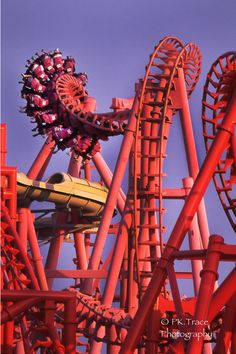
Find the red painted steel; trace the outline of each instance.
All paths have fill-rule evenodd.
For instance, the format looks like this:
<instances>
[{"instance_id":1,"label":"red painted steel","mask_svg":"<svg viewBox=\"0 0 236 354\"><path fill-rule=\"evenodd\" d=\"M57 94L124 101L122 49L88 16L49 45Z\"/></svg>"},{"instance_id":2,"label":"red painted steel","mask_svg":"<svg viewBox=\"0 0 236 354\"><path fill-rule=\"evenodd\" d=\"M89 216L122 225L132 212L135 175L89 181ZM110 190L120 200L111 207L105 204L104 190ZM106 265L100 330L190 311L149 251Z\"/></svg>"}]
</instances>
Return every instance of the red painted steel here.
<instances>
[{"instance_id":1,"label":"red painted steel","mask_svg":"<svg viewBox=\"0 0 236 354\"><path fill-rule=\"evenodd\" d=\"M55 143L52 139L51 135L49 135L41 150L37 156L29 171L28 172L27 176L30 178L34 179L38 179L40 180L42 178L46 168L48 164L54 148L55 147Z\"/></svg>"},{"instance_id":2,"label":"red painted steel","mask_svg":"<svg viewBox=\"0 0 236 354\"><path fill-rule=\"evenodd\" d=\"M216 288L217 271L221 262L234 262L236 257L236 244L225 244L222 236L214 235L210 237L205 206L203 197L212 176L219 196L231 225L235 230L235 192L236 140L235 134L236 116L236 55L233 51L220 56L210 69L204 89L202 119L207 155L199 170L189 104L189 99L198 81L201 70L201 52L193 42L185 45L176 37L165 37L155 48L149 59L144 78L135 85L135 99L114 99L109 113L95 113L96 102L85 89L88 80L87 73L75 73L75 60L71 57L64 58L60 50L38 53L30 60L23 76L22 96L26 101L25 112L36 125L36 134L46 135L47 139L27 174L38 188L56 149L71 149L71 154L67 172L72 176L105 184L109 191L102 216L85 216L82 208L62 207L33 209L30 200L17 200L17 169L6 165L6 125L1 125L1 196L2 200L1 219L2 245L2 322L1 349L3 353L31 354L35 353L83 353L98 354L105 351L111 353L209 353L235 353L235 267ZM172 126L176 119L180 121L184 145L183 156L175 156L186 160L187 171L175 189L170 186L165 171L165 163ZM101 153L100 141L122 134L123 139L113 174ZM170 201L184 203L173 230L168 229L166 204ZM192 298L186 298L181 294L181 279L192 281ZM191 270L176 271L174 261L191 261ZM66 279L66 289L55 292L55 279ZM188 249L179 249L188 233ZM128 175L127 192L123 192L125 171ZM196 335L187 338L190 331ZM48 248L40 247L48 243Z\"/></svg>"},{"instance_id":3,"label":"red painted steel","mask_svg":"<svg viewBox=\"0 0 236 354\"><path fill-rule=\"evenodd\" d=\"M227 52L219 57L213 64L207 78L204 88L202 113L203 131L204 140L205 140L206 151L208 152L217 132L218 127L221 123L224 116L223 112L227 109L228 102L230 101L236 86L236 57L235 52ZM236 150L236 144L235 131L232 135L229 143L218 162L213 178L217 192L226 214L235 232L236 230L236 213L235 192L235 188L233 188L236 178L235 160Z\"/></svg>"},{"instance_id":4,"label":"red painted steel","mask_svg":"<svg viewBox=\"0 0 236 354\"><path fill-rule=\"evenodd\" d=\"M192 220L216 167L220 157L228 142L232 134L232 127L235 122L236 99L233 97L229 105L226 115L214 140L200 171L177 221L163 253L162 257L156 267L156 269L148 288L145 293L134 320L128 335L123 345L121 353L128 353L134 349L143 330L148 316L156 300L157 296L160 292L167 275L166 272L166 268L171 259L172 254L174 250L179 249L183 241L185 235L190 225Z\"/></svg>"},{"instance_id":5,"label":"red painted steel","mask_svg":"<svg viewBox=\"0 0 236 354\"><path fill-rule=\"evenodd\" d=\"M93 156L93 161L95 166L103 180L107 188L110 188L112 179L112 173L100 153L98 153ZM120 190L117 199L117 207L120 213L122 213L124 209L125 201L126 197L121 188Z\"/></svg>"},{"instance_id":6,"label":"red painted steel","mask_svg":"<svg viewBox=\"0 0 236 354\"><path fill-rule=\"evenodd\" d=\"M205 322L208 317L209 306L211 301L212 294L214 290L215 283L218 278L218 272L217 272L220 259L221 250L219 246L223 245L224 240L221 236L215 235L210 237L205 262L203 269L200 274L201 280L200 287L195 309L194 318L197 321L201 322L201 324L192 327L192 331L196 331L198 333L204 333L205 327ZM204 340L203 336L200 338L196 338L192 337L189 342L187 348L187 354L194 352L201 352L203 347Z\"/></svg>"}]
</instances>

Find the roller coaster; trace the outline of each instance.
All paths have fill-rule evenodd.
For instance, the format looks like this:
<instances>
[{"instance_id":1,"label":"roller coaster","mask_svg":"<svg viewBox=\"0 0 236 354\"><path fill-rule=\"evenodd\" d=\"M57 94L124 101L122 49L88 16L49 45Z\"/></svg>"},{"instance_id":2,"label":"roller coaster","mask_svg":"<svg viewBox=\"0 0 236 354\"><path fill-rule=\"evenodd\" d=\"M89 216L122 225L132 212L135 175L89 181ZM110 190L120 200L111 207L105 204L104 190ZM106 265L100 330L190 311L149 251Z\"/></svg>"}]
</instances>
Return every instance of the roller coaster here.
<instances>
[{"instance_id":1,"label":"roller coaster","mask_svg":"<svg viewBox=\"0 0 236 354\"><path fill-rule=\"evenodd\" d=\"M236 353L236 273L234 265L221 283L217 283L219 266L223 262L236 263L236 244L226 244L222 235L210 235L204 199L204 195L212 178L227 218L234 231L236 225L236 52L228 52L220 56L212 65L206 79L202 101L202 123L206 152L205 160L199 169L190 110L189 101L200 77L202 60L200 49L193 42L185 45L177 37L166 37L156 45L145 68L145 75L135 83L134 98L114 98L109 113L96 113L96 100L85 90L89 78L85 72L76 73L76 62L71 56L64 57L59 49L37 53L28 61L21 80L21 95L26 105L20 109L33 123L33 135L41 135L46 139L27 174L7 165L6 124L1 124L1 271L2 277L1 300L1 351L8 354L59 353L112 353L134 353L143 354L172 353L185 354ZM181 156L176 153L175 161L186 160L187 174L175 179L178 186L173 188L165 171L171 133L177 119L181 127L184 150ZM122 136L114 171L111 171L101 152L101 141L111 140L118 135ZM67 150L71 152L67 171L57 171L50 177L44 178L52 156L58 150ZM58 264L63 264L63 246L66 242L71 246L69 253L74 267L60 269ZM181 206L173 227L168 225L168 217L174 210L173 202ZM193 296L183 296L182 291L182 280L187 281ZM55 282L61 281L60 290L55 290ZM64 288L62 279L66 279L69 285ZM127 191L122 190L125 180L127 184ZM41 248L41 244L48 244L48 249ZM182 263L181 271L174 266ZM170 172L175 176L175 165Z\"/></svg>"}]
</instances>

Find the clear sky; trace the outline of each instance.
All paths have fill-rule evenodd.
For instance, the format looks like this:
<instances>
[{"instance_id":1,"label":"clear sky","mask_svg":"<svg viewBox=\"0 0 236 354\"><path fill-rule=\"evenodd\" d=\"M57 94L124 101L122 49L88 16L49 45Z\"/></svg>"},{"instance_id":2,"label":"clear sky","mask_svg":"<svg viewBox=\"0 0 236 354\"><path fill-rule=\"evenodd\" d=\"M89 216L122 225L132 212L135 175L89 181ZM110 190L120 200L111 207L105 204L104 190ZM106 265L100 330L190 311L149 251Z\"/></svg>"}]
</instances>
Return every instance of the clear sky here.
<instances>
[{"instance_id":1,"label":"clear sky","mask_svg":"<svg viewBox=\"0 0 236 354\"><path fill-rule=\"evenodd\" d=\"M201 78L190 102L199 160L202 164L205 154L202 136L201 121L201 103L202 91L206 76L212 62L222 53L235 49L236 37L236 0L230 0L130 0L2 0L2 121L8 123L8 164L17 165L20 170L26 173L43 142L42 137L33 138L31 131L33 127L25 115L19 113L19 107L24 106L24 102L20 97L20 75L23 71L27 59L40 49L51 50L59 47L65 55L75 56L78 71L87 71L89 78L88 90L90 95L96 97L99 111L108 111L112 97L132 97L134 93L134 83L144 75L144 69L155 44L165 36L170 35L178 37L185 43L192 41L200 46L203 57L203 65ZM232 243L234 234L223 212L214 189L211 185L206 196L206 201L211 233L223 234L227 243ZM118 153L120 138L116 143L111 139L109 143L103 144L103 154L113 168L115 161L114 155ZM55 155L48 173L66 169L69 157L65 152ZM181 157L170 180L179 180L186 175L181 168L185 165ZM177 127L171 136L178 149L178 156L181 156L180 132ZM176 157L170 158L166 168L170 170L170 161L176 161ZM169 156L173 149L169 148Z\"/></svg>"}]
</instances>

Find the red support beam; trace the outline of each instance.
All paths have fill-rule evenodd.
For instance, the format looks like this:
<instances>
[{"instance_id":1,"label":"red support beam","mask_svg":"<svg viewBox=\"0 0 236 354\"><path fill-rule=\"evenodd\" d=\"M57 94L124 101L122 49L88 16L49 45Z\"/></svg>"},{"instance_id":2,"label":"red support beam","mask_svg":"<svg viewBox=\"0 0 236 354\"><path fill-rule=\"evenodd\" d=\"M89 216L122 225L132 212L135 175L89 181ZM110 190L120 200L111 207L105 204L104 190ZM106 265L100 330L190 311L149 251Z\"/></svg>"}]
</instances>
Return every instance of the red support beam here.
<instances>
[{"instance_id":1,"label":"red support beam","mask_svg":"<svg viewBox=\"0 0 236 354\"><path fill-rule=\"evenodd\" d=\"M39 153L35 159L27 174L27 177L33 179L41 179L45 171L51 157L56 144L51 135L49 135L47 139Z\"/></svg>"},{"instance_id":2,"label":"red support beam","mask_svg":"<svg viewBox=\"0 0 236 354\"><path fill-rule=\"evenodd\" d=\"M203 324L190 325L191 330L200 335L197 337L191 337L187 347L187 354L196 353L201 353L204 343L204 335L206 327L208 327L204 324L209 322L207 321L209 308L216 281L218 278L218 266L220 261L221 251L221 246L224 242L224 239L220 236L214 235L210 237L205 261L203 269L201 272L201 281L194 315L192 319ZM194 322L192 320L191 324Z\"/></svg>"},{"instance_id":3,"label":"red support beam","mask_svg":"<svg viewBox=\"0 0 236 354\"><path fill-rule=\"evenodd\" d=\"M187 94L186 87L184 72L183 67L178 69L179 80L179 84L177 89L179 91L181 106L180 112L181 122L184 140L188 167L190 177L191 177L195 180L197 176L199 171L199 167L196 148L193 130L191 117L188 98ZM208 222L206 214L205 203L203 198L199 205L197 212L198 222L202 238L202 242L205 249L207 248L209 236L209 231Z\"/></svg>"},{"instance_id":4,"label":"red support beam","mask_svg":"<svg viewBox=\"0 0 236 354\"><path fill-rule=\"evenodd\" d=\"M217 335L217 342L214 348L214 354L227 354L231 344L231 348L233 346L233 342L231 343L235 331L236 315L236 294L230 299L229 303L227 303L223 313L222 320L222 324L220 330L220 331Z\"/></svg>"},{"instance_id":5,"label":"red support beam","mask_svg":"<svg viewBox=\"0 0 236 354\"><path fill-rule=\"evenodd\" d=\"M208 318L208 320L210 323L221 310L234 294L235 293L236 275L236 268L234 268L224 280L217 289L214 293L212 299L209 309Z\"/></svg>"},{"instance_id":6,"label":"red support beam","mask_svg":"<svg viewBox=\"0 0 236 354\"><path fill-rule=\"evenodd\" d=\"M48 290L48 286L46 278L45 271L42 260L42 256L40 251L34 226L33 221L33 215L32 215L30 210L28 210L28 216L27 214L28 222L28 238L32 255L32 260L35 267L36 272L37 276L41 289L42 290Z\"/></svg>"}]
</instances>

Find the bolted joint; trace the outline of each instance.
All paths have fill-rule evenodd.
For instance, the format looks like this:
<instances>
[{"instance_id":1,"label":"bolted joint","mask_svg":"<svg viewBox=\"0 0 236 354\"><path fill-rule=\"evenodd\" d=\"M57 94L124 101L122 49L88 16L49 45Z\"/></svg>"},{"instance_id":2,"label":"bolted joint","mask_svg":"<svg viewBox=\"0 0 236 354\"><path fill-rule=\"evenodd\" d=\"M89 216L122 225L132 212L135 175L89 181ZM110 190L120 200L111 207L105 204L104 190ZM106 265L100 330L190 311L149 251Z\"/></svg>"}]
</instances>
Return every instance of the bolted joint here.
<instances>
[{"instance_id":1,"label":"bolted joint","mask_svg":"<svg viewBox=\"0 0 236 354\"><path fill-rule=\"evenodd\" d=\"M200 271L200 277L202 278L206 272L207 274L212 273L214 276L216 281L218 280L219 276L218 272L215 271L209 268L206 268Z\"/></svg>"}]
</instances>

